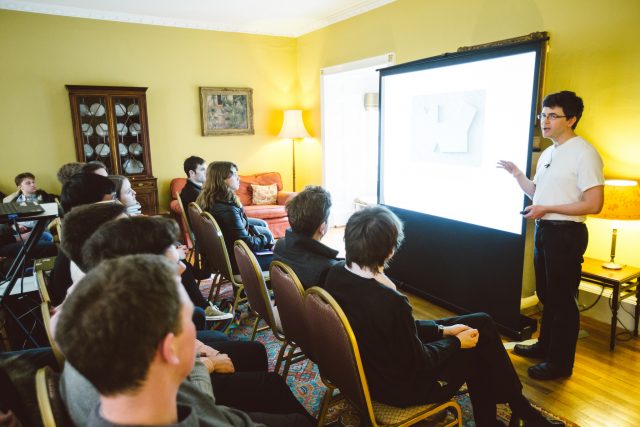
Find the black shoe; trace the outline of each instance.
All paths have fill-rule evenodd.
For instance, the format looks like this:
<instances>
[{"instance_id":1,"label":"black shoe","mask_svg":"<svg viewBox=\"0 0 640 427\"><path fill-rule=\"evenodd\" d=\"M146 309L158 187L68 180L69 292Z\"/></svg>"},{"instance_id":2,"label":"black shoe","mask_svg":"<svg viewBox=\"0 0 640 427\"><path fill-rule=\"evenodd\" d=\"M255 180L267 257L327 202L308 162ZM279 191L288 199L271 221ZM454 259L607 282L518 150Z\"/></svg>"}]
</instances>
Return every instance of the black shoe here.
<instances>
[{"instance_id":1,"label":"black shoe","mask_svg":"<svg viewBox=\"0 0 640 427\"><path fill-rule=\"evenodd\" d=\"M532 412L526 416L522 416L514 413L512 415L509 423L509 427L538 427L561 426L565 426L565 422L558 420L548 419L539 412L532 408L533 412Z\"/></svg>"},{"instance_id":2,"label":"black shoe","mask_svg":"<svg viewBox=\"0 0 640 427\"><path fill-rule=\"evenodd\" d=\"M549 380L569 377L573 374L571 369L561 369L555 366L549 362L543 362L536 365L534 365L528 368L528 374L531 378L541 380Z\"/></svg>"},{"instance_id":3,"label":"black shoe","mask_svg":"<svg viewBox=\"0 0 640 427\"><path fill-rule=\"evenodd\" d=\"M539 343L535 343L531 345L517 344L514 346L513 353L525 357L534 358L545 359L547 355L547 350L542 348Z\"/></svg>"}]
</instances>

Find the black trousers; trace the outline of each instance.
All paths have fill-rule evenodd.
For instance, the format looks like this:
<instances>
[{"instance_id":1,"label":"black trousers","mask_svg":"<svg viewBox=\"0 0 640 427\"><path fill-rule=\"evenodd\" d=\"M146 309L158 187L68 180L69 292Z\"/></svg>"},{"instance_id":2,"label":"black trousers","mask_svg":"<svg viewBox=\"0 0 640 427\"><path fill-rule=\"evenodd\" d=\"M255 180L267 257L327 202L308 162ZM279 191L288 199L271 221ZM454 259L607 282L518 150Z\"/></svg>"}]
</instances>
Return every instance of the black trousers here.
<instances>
[{"instance_id":1,"label":"black trousers","mask_svg":"<svg viewBox=\"0 0 640 427\"><path fill-rule=\"evenodd\" d=\"M495 425L496 419L496 403L510 403L517 406L524 401L522 394L522 385L498 334L495 324L490 316L484 313L475 313L467 315L436 320L436 323L446 326L457 324L464 324L479 331L479 339L476 347L469 349L459 349L442 367L437 376L440 387L432 390L429 396L425 396L425 402L445 401L451 398L466 381L473 407L474 418L478 426L489 425ZM418 321L418 334L420 337L420 321Z\"/></svg>"},{"instance_id":2,"label":"black trousers","mask_svg":"<svg viewBox=\"0 0 640 427\"><path fill-rule=\"evenodd\" d=\"M585 224L565 221L557 225L543 221L536 224L534 251L534 265L536 277L536 291L539 299L544 306L541 321L539 343L548 352L547 360L560 369L570 371L573 367L580 324L579 311L576 297L581 275L581 266L588 241L588 232Z\"/></svg>"}]
</instances>

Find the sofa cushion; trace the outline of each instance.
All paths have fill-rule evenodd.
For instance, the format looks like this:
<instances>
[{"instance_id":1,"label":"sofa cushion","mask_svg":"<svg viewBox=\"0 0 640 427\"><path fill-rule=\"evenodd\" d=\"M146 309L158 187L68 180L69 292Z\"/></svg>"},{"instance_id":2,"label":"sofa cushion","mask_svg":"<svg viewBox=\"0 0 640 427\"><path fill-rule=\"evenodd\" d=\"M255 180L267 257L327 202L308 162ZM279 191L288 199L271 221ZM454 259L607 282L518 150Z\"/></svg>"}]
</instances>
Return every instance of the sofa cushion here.
<instances>
[{"instance_id":1,"label":"sofa cushion","mask_svg":"<svg viewBox=\"0 0 640 427\"><path fill-rule=\"evenodd\" d=\"M263 185L251 184L252 192L252 205L275 205L277 201L277 192L278 194L277 184L273 183L275 184Z\"/></svg>"},{"instance_id":2,"label":"sofa cushion","mask_svg":"<svg viewBox=\"0 0 640 427\"><path fill-rule=\"evenodd\" d=\"M260 218L260 219L283 218L287 218L287 214L284 205L248 205L244 207L245 211L248 217Z\"/></svg>"},{"instance_id":3,"label":"sofa cushion","mask_svg":"<svg viewBox=\"0 0 640 427\"><path fill-rule=\"evenodd\" d=\"M278 191L283 190L281 175L277 172L269 172L253 175L243 175L239 176L240 180L240 186L236 193L240 200L243 206L252 205L252 193L251 184L264 185L277 184Z\"/></svg>"}]
</instances>

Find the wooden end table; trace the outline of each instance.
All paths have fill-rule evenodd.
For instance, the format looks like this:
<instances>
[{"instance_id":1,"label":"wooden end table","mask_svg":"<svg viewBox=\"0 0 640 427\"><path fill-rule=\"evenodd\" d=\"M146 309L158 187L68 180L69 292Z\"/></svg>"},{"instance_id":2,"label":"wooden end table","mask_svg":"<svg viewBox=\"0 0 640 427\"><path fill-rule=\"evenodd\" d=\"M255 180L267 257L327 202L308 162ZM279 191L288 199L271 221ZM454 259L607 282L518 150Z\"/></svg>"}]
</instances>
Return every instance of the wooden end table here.
<instances>
[{"instance_id":1,"label":"wooden end table","mask_svg":"<svg viewBox=\"0 0 640 427\"><path fill-rule=\"evenodd\" d=\"M615 341L617 321L617 314L621 302L627 298L634 295L636 296L636 303L634 319L634 336L638 337L638 327L640 315L640 287L639 283L640 273L640 268L629 266L624 266L619 270L612 270L601 267L606 261L589 258L585 257L582 266L582 280L614 289L611 296L612 316L611 321L610 350L614 350L615 346Z\"/></svg>"}]
</instances>

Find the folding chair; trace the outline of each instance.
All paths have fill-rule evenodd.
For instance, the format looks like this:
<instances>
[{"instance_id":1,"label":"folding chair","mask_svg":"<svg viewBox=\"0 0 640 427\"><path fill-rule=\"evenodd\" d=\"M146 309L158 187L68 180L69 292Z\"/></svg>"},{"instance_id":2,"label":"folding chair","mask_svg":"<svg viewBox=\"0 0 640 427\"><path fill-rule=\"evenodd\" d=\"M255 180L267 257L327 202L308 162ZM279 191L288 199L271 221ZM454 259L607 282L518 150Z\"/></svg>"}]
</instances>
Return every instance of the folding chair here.
<instances>
[{"instance_id":1,"label":"folding chair","mask_svg":"<svg viewBox=\"0 0 640 427\"><path fill-rule=\"evenodd\" d=\"M356 339L347 317L337 303L327 291L317 287L306 290L304 304L310 326L311 338L314 343L314 355L320 371L323 383L328 386L321 405L318 425L323 425L330 403L346 398L363 416L367 417L372 426L409 426L450 408L455 411L456 419L448 423L447 426L462 425L461 407L453 400L441 403L435 403L405 408L399 408L373 401L371 398ZM340 389L340 394L333 398L334 389Z\"/></svg>"}]
</instances>

